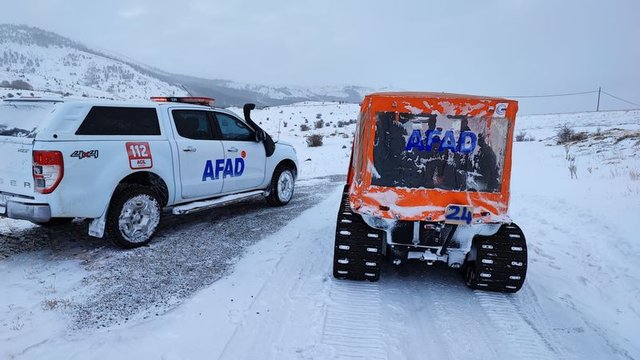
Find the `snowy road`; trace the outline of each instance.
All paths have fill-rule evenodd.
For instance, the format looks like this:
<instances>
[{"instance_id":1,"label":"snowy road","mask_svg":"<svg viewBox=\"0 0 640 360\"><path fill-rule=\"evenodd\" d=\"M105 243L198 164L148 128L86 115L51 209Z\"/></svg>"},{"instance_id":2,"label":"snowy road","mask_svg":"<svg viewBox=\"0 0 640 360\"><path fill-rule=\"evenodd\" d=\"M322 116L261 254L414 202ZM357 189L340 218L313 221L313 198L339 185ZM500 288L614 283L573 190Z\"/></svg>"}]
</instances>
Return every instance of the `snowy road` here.
<instances>
[{"instance_id":1,"label":"snowy road","mask_svg":"<svg viewBox=\"0 0 640 360\"><path fill-rule=\"evenodd\" d=\"M51 233L43 238L29 235L17 252L17 240L4 236L0 245L9 257L0 261L0 281L9 297L0 297L0 358L26 358L104 359L108 358L215 359L640 359L640 244L637 231L637 215L640 211L640 182L632 176L640 167L637 140L586 144L570 149L577 156L580 180L570 179L564 147L542 142L515 143L510 215L528 236L529 270L523 290L511 295L468 290L455 270L416 263L404 272L387 263L377 283L338 281L331 276L335 218L340 198L342 176L302 181L294 204L274 212L255 201L242 204L225 214L214 211L190 217L170 219L150 247L124 253L83 235L84 227L75 225L65 228L66 233ZM216 254L207 244L222 239L231 247ZM106 328L75 328L69 324L104 324ZM89 314L78 321L76 303ZM538 121L534 124L548 134L552 128ZM252 229L263 235L251 240ZM127 271L122 273L113 264L124 265ZM239 260L227 255L245 253ZM99 314L115 317L111 320L98 318ZM130 312L117 308L126 303ZM157 303L160 316L154 316Z\"/></svg>"},{"instance_id":2,"label":"snowy road","mask_svg":"<svg viewBox=\"0 0 640 360\"><path fill-rule=\"evenodd\" d=\"M272 208L259 196L226 207L183 216L165 215L157 235L149 246L129 251L122 251L103 239L92 238L86 235L87 224L82 222L50 229L41 228L28 223L0 219L0 269L5 271L0 275L1 283L10 284L15 291L8 291L0 300L0 314L5 310L4 327L22 328L38 318L30 313L41 307L54 309L60 307L68 313L75 328L103 327L126 322L132 319L159 315L178 304L201 288L212 283L229 273L246 248L281 228L303 211L317 204L335 185L344 183L344 176L329 176L298 182L295 198L286 207Z\"/></svg>"}]
</instances>

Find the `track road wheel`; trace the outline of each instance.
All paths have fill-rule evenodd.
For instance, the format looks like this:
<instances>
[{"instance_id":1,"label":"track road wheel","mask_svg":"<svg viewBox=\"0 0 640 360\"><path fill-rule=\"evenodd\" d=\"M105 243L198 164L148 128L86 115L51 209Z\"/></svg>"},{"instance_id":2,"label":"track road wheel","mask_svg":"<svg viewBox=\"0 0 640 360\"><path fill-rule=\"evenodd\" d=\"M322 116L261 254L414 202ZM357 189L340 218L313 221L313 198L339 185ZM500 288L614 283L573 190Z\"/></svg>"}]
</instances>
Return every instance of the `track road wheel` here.
<instances>
[{"instance_id":1,"label":"track road wheel","mask_svg":"<svg viewBox=\"0 0 640 360\"><path fill-rule=\"evenodd\" d=\"M267 195L266 199L269 205L274 206L283 206L290 202L290 201L293 196L295 185L295 177L292 170L282 166L279 166L274 172L270 186L269 195Z\"/></svg>"},{"instance_id":2,"label":"track road wheel","mask_svg":"<svg viewBox=\"0 0 640 360\"><path fill-rule=\"evenodd\" d=\"M527 255L526 240L522 230L514 223L502 225L496 234L489 236L474 236L474 245L477 258L473 261L467 261L462 270L466 285L473 289L501 292L514 293L520 290L525 280L527 265Z\"/></svg>"},{"instance_id":3,"label":"track road wheel","mask_svg":"<svg viewBox=\"0 0 640 360\"><path fill-rule=\"evenodd\" d=\"M127 184L119 186L111 202L108 213L107 222L107 230L113 243L122 248L129 249L143 246L149 243L156 230L161 218L161 206L157 193L150 188L140 185Z\"/></svg>"},{"instance_id":4,"label":"track road wheel","mask_svg":"<svg viewBox=\"0 0 640 360\"><path fill-rule=\"evenodd\" d=\"M363 280L368 280L373 282L379 280L381 263L382 259L381 253L384 240L384 233L380 230L369 227L363 220L361 216L352 212L348 203L348 187L345 187L337 219L334 251L333 274L336 279Z\"/></svg>"}]
</instances>

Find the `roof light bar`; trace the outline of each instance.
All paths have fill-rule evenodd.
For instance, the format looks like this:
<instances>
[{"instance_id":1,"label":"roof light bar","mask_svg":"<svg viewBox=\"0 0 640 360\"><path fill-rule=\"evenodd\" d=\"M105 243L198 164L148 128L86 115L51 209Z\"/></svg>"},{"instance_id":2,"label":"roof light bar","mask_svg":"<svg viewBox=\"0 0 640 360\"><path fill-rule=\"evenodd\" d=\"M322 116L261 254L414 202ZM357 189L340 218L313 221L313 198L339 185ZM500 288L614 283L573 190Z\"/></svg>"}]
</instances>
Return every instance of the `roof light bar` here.
<instances>
[{"instance_id":1,"label":"roof light bar","mask_svg":"<svg viewBox=\"0 0 640 360\"><path fill-rule=\"evenodd\" d=\"M151 101L158 102L171 102L184 103L201 105L208 106L213 106L215 99L207 97L161 97L150 97Z\"/></svg>"}]
</instances>

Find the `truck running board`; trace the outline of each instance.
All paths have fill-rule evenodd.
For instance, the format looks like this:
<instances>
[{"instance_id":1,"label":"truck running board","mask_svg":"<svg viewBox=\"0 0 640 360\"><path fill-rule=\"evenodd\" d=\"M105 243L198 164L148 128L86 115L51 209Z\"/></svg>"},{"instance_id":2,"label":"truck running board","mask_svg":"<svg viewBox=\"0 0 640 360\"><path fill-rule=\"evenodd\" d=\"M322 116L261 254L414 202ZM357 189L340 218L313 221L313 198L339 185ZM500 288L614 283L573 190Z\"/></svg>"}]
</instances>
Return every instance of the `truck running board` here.
<instances>
[{"instance_id":1,"label":"truck running board","mask_svg":"<svg viewBox=\"0 0 640 360\"><path fill-rule=\"evenodd\" d=\"M265 190L257 190L248 192L230 195L220 197L209 200L199 201L173 207L172 212L175 215L182 215L205 210L226 205L232 203L252 197L265 194Z\"/></svg>"}]
</instances>

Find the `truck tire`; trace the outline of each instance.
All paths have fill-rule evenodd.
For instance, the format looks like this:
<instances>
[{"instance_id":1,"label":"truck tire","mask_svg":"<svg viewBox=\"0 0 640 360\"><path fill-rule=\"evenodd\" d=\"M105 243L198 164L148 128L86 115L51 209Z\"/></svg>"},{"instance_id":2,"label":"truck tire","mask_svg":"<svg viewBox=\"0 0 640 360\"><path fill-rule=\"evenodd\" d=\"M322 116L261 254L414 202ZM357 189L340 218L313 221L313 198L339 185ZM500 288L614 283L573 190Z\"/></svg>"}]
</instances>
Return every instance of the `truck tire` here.
<instances>
[{"instance_id":1,"label":"truck tire","mask_svg":"<svg viewBox=\"0 0 640 360\"><path fill-rule=\"evenodd\" d=\"M282 166L278 166L274 172L270 186L269 194L266 198L268 204L272 206L282 206L288 204L293 195L295 186L295 177L292 170Z\"/></svg>"},{"instance_id":2,"label":"truck tire","mask_svg":"<svg viewBox=\"0 0 640 360\"><path fill-rule=\"evenodd\" d=\"M158 194L150 188L145 186L133 184L125 184L118 187L113 197L109 208L106 227L111 239L115 245L125 249L130 249L146 245L149 243L156 230L161 218L161 205Z\"/></svg>"}]
</instances>

